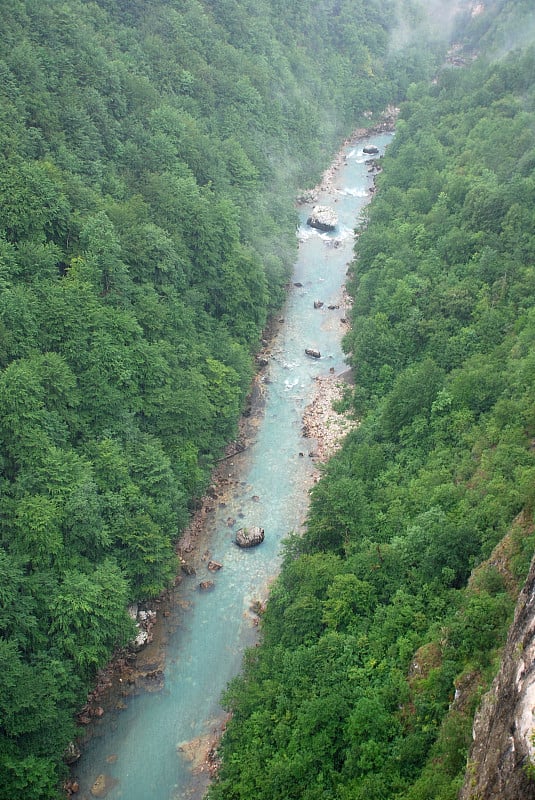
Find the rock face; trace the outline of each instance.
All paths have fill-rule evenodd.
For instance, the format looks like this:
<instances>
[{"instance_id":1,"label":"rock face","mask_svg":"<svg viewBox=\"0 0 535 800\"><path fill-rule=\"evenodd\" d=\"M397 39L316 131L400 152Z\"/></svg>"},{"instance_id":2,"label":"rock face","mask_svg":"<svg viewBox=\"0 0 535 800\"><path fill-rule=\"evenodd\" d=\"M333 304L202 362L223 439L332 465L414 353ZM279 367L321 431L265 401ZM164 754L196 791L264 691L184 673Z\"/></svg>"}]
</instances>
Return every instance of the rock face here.
<instances>
[{"instance_id":1,"label":"rock face","mask_svg":"<svg viewBox=\"0 0 535 800\"><path fill-rule=\"evenodd\" d=\"M192 565L188 563L182 558L180 559L181 565L181 569L183 573L189 576L197 574L195 569Z\"/></svg>"},{"instance_id":2,"label":"rock face","mask_svg":"<svg viewBox=\"0 0 535 800\"><path fill-rule=\"evenodd\" d=\"M67 765L71 765L75 763L81 756L81 751L77 744L73 741L71 741L65 750L63 755L63 759Z\"/></svg>"},{"instance_id":3,"label":"rock face","mask_svg":"<svg viewBox=\"0 0 535 800\"><path fill-rule=\"evenodd\" d=\"M242 528L236 532L236 544L243 548L247 548L255 546L263 542L264 538L264 529L257 526L253 526L248 528Z\"/></svg>"},{"instance_id":4,"label":"rock face","mask_svg":"<svg viewBox=\"0 0 535 800\"><path fill-rule=\"evenodd\" d=\"M509 631L500 669L475 718L473 730L473 744L469 755L465 782L458 800L535 800L535 782L526 775L526 766L535 761L535 748L531 740L535 727L534 709L535 705L535 558L526 582L518 600L513 623Z\"/></svg>"},{"instance_id":5,"label":"rock face","mask_svg":"<svg viewBox=\"0 0 535 800\"><path fill-rule=\"evenodd\" d=\"M156 620L156 612L151 610L139 610L137 605L129 607L129 613L131 617L136 610L135 618L136 622L137 634L135 638L131 643L131 647L136 651L143 649L147 644L151 642L153 637L152 630Z\"/></svg>"},{"instance_id":6,"label":"rock face","mask_svg":"<svg viewBox=\"0 0 535 800\"><path fill-rule=\"evenodd\" d=\"M330 208L326 206L317 205L314 206L310 215L307 220L307 224L310 226L323 231L331 231L335 229L338 223L338 219L334 211Z\"/></svg>"}]
</instances>

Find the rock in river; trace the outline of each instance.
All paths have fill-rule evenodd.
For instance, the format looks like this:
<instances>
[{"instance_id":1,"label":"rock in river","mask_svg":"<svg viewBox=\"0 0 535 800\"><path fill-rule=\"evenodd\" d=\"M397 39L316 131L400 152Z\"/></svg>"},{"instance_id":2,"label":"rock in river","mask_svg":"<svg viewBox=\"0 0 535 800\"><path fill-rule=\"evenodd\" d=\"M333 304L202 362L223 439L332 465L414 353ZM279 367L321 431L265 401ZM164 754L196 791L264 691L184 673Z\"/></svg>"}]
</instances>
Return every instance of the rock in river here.
<instances>
[{"instance_id":1,"label":"rock in river","mask_svg":"<svg viewBox=\"0 0 535 800\"><path fill-rule=\"evenodd\" d=\"M252 527L239 529L236 534L236 544L243 548L247 548L255 546L263 542L264 538L264 529L257 526L250 526Z\"/></svg>"},{"instance_id":2,"label":"rock in river","mask_svg":"<svg viewBox=\"0 0 535 800\"><path fill-rule=\"evenodd\" d=\"M338 219L334 211L330 207L317 205L314 206L310 215L307 220L308 225L323 231L331 231L335 229L338 223Z\"/></svg>"},{"instance_id":3,"label":"rock in river","mask_svg":"<svg viewBox=\"0 0 535 800\"><path fill-rule=\"evenodd\" d=\"M99 774L91 787L90 792L93 797L102 798L106 796L114 786L118 785L118 781L107 774Z\"/></svg>"}]
</instances>

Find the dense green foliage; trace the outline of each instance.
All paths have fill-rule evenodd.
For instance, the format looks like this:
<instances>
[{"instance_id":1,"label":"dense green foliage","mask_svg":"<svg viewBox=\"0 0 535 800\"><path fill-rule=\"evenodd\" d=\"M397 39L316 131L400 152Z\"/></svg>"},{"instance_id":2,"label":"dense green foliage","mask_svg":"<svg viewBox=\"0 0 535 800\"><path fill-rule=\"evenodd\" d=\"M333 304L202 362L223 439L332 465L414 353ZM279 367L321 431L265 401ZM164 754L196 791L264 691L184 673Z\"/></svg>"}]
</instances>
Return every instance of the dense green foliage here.
<instances>
[{"instance_id":1,"label":"dense green foliage","mask_svg":"<svg viewBox=\"0 0 535 800\"><path fill-rule=\"evenodd\" d=\"M411 86L359 243L350 289L355 298L352 329L344 342L357 382L351 403L362 420L314 490L306 535L289 539L282 573L272 591L263 622L263 644L250 652L242 674L228 689L226 701L233 714L222 743L223 767L210 795L213 800L289 800L359 800L454 800L462 783L477 691L490 680L514 605L514 589L525 574L534 548L530 527L514 520L532 519L534 489L535 188L535 51L532 47L489 64L481 57L467 69L444 69L432 86ZM496 552L465 588L470 572L488 557L509 530L512 558Z\"/></svg>"},{"instance_id":2,"label":"dense green foliage","mask_svg":"<svg viewBox=\"0 0 535 800\"><path fill-rule=\"evenodd\" d=\"M390 29L397 23L394 0L323 2L310 9L297 2L209 0L2 0L0 48L0 658L0 797L9 800L56 797L61 771L61 753L74 732L73 715L97 669L133 633L125 609L130 600L155 596L175 575L174 544L224 445L233 437L252 374L253 354L269 312L280 304L296 247L293 199L297 187L317 177L337 143L369 109L376 111L399 97L433 60L425 48L389 49Z\"/></svg>"}]
</instances>

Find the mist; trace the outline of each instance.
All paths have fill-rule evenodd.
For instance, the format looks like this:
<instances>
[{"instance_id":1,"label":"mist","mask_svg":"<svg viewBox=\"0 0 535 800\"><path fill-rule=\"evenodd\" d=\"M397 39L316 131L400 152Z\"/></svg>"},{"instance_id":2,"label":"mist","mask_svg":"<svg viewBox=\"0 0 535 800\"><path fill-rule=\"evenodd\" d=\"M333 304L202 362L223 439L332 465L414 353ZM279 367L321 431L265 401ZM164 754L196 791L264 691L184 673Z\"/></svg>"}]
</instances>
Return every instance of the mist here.
<instances>
[{"instance_id":1,"label":"mist","mask_svg":"<svg viewBox=\"0 0 535 800\"><path fill-rule=\"evenodd\" d=\"M459 14L468 10L473 4L463 0L411 0L398 0L396 9L397 19L397 25L393 32L390 45L393 52L423 38L427 39L430 37L436 40L449 41L455 29Z\"/></svg>"},{"instance_id":2,"label":"mist","mask_svg":"<svg viewBox=\"0 0 535 800\"><path fill-rule=\"evenodd\" d=\"M494 44L491 48L496 58L502 58L512 51L528 46L535 41L535 18L532 10L526 10L522 18L515 9L515 0L510 0L509 4L504 2L493 12L498 15L499 21L497 25Z\"/></svg>"}]
</instances>

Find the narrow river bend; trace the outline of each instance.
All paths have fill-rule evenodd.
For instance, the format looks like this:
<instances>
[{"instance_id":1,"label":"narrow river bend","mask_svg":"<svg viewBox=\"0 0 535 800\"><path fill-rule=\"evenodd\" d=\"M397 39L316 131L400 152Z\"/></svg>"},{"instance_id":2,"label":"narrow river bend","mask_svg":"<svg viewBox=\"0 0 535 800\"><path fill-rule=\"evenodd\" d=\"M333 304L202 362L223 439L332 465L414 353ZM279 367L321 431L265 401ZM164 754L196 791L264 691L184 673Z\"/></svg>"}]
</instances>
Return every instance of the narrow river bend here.
<instances>
[{"instance_id":1,"label":"narrow river bend","mask_svg":"<svg viewBox=\"0 0 535 800\"><path fill-rule=\"evenodd\" d=\"M265 408L252 446L228 462L230 492L215 502L204 537L211 558L224 565L215 575L208 571L205 558L196 574L181 581L178 603L171 613L166 638L166 660L163 688L129 696L121 706L93 724L94 734L72 770L80 787L78 798L106 797L110 800L171 800L202 797L209 779L205 772L197 775L183 748L187 742L219 730L224 715L219 703L225 685L239 671L243 650L256 641L251 605L255 599L266 597L269 581L277 574L281 541L289 531L301 529L307 512L308 494L315 468L309 453L314 451L314 441L302 437L302 414L314 395L314 377L345 369L340 343L345 329L342 309L327 309L340 304L347 266L352 257L353 231L363 205L367 204L373 179L362 146L376 144L382 154L392 135L385 133L348 145L328 191L320 193L316 202L335 208L339 221L337 230L323 235L305 225L312 206L300 206L299 251L288 299L282 314L285 320L272 345L270 362L264 373ZM259 525L265 528L265 541L259 547L241 551L232 541L238 527ZM199 581L212 579L216 586L209 592L199 591ZM321 351L319 361L304 355L305 347ZM314 309L316 299L324 302L322 309Z\"/></svg>"}]
</instances>

